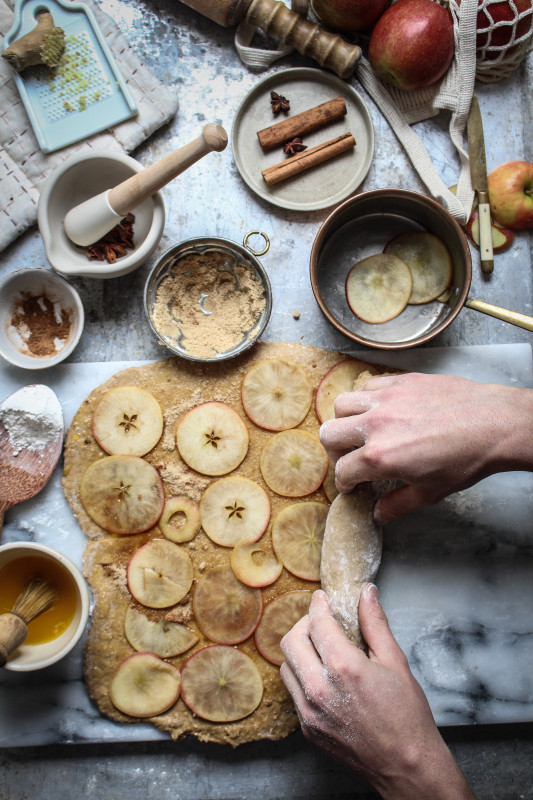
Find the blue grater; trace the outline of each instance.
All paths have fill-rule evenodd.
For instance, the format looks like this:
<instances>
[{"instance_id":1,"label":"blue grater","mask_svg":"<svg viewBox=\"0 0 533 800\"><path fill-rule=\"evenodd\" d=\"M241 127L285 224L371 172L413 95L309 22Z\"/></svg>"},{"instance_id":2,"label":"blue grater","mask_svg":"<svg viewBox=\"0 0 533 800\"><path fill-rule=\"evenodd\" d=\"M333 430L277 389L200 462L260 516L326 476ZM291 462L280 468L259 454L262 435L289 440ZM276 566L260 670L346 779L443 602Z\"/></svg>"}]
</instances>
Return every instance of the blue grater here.
<instances>
[{"instance_id":1,"label":"blue grater","mask_svg":"<svg viewBox=\"0 0 533 800\"><path fill-rule=\"evenodd\" d=\"M53 70L43 66L29 68L20 73L13 72L14 78L40 147L44 153L49 153L109 128L135 115L137 109L91 9L82 3L71 3L64 0L17 0L12 27L4 39L4 48L36 27L38 14L46 10L53 16L54 24L65 31L65 50L58 68Z\"/></svg>"}]
</instances>

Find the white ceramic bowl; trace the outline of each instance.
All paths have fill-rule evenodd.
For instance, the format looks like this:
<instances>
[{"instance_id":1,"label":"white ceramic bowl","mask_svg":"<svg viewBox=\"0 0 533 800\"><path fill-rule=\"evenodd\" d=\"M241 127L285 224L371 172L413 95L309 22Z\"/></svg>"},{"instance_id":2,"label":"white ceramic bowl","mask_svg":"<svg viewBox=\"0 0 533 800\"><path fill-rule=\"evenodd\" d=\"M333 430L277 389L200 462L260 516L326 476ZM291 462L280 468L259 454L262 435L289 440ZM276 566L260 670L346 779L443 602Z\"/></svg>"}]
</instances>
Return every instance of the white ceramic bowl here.
<instances>
[{"instance_id":1,"label":"white ceramic bowl","mask_svg":"<svg viewBox=\"0 0 533 800\"><path fill-rule=\"evenodd\" d=\"M73 562L58 551L43 545L35 543L9 543L0 546L0 569L12 562L21 558L37 556L54 561L66 570L73 579L76 589L76 608L74 616L68 628L57 638L43 644L28 645L23 643L20 647L11 654L4 668L13 671L21 672L38 670L50 666L66 656L74 647L80 639L88 623L90 607L90 596L87 584L81 572Z\"/></svg>"},{"instance_id":2,"label":"white ceramic bowl","mask_svg":"<svg viewBox=\"0 0 533 800\"><path fill-rule=\"evenodd\" d=\"M84 327L84 309L79 295L69 282L49 269L36 268L18 270L8 275L0 284L0 355L7 361L16 366L29 369L42 369L50 367L64 360L77 346ZM49 356L34 356L24 346L23 340L10 324L13 308L24 292L29 292L33 295L45 294L55 304L69 313L71 320L70 334L61 349Z\"/></svg>"},{"instance_id":3,"label":"white ceramic bowl","mask_svg":"<svg viewBox=\"0 0 533 800\"><path fill-rule=\"evenodd\" d=\"M84 249L75 245L66 235L63 225L64 218L70 209L92 197L115 186L144 168L138 161L122 153L96 150L89 153L77 154L68 159L49 176L41 190L38 209L38 225L44 243L47 259L55 270L67 276L72 275L100 278L111 278L127 274L146 262L160 241L165 223L165 209L162 194L158 192L137 206L133 211L135 218L133 233L135 248L112 264L105 261L89 260Z\"/></svg>"}]
</instances>

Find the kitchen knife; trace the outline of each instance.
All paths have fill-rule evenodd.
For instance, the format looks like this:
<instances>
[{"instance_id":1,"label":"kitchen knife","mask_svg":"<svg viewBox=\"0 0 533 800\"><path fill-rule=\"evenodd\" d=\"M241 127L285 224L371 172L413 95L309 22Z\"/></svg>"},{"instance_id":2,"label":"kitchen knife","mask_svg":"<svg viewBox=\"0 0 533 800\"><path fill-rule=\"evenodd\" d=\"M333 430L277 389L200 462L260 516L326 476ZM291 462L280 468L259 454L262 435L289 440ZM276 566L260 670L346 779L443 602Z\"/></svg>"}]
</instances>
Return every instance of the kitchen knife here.
<instances>
[{"instance_id":1,"label":"kitchen knife","mask_svg":"<svg viewBox=\"0 0 533 800\"><path fill-rule=\"evenodd\" d=\"M493 255L492 236L485 149L481 114L477 97L473 95L467 123L468 145L472 186L477 193L478 201L479 225L479 242L481 261L481 268L484 273L491 273L493 269Z\"/></svg>"}]
</instances>

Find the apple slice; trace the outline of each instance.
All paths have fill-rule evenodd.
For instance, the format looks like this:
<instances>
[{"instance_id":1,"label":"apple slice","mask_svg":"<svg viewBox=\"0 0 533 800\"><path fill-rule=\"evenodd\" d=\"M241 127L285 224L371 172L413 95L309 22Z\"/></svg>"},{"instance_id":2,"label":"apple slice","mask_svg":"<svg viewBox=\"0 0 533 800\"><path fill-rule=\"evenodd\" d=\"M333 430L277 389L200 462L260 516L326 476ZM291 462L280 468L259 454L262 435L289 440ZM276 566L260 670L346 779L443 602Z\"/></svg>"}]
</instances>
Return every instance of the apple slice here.
<instances>
[{"instance_id":1,"label":"apple slice","mask_svg":"<svg viewBox=\"0 0 533 800\"><path fill-rule=\"evenodd\" d=\"M244 410L250 419L258 426L268 430L279 431L295 427L305 418L312 402L312 387L303 369L297 364L282 358L273 358L259 362L247 372L242 383L241 393Z\"/></svg>"},{"instance_id":2,"label":"apple slice","mask_svg":"<svg viewBox=\"0 0 533 800\"><path fill-rule=\"evenodd\" d=\"M515 233L511 230L500 226L495 220L491 220L491 228L493 252L497 254L503 252L511 247L515 238ZM476 207L472 213L465 228L467 234L475 246L479 249L480 244L479 223L479 211Z\"/></svg>"},{"instance_id":3,"label":"apple slice","mask_svg":"<svg viewBox=\"0 0 533 800\"><path fill-rule=\"evenodd\" d=\"M154 539L136 550L130 558L127 569L127 579L128 587L132 595L139 603L152 608L165 608L180 602L191 588L193 577L193 569L191 559L187 552L168 540Z\"/></svg>"},{"instance_id":4,"label":"apple slice","mask_svg":"<svg viewBox=\"0 0 533 800\"><path fill-rule=\"evenodd\" d=\"M336 486L335 481L335 463L331 462L330 461L326 475L323 482L323 488L325 492L327 499L331 503L339 493Z\"/></svg>"},{"instance_id":5,"label":"apple slice","mask_svg":"<svg viewBox=\"0 0 533 800\"><path fill-rule=\"evenodd\" d=\"M231 476L214 482L203 492L199 507L202 527L209 538L218 545L232 547L241 542L254 542L259 539L267 527L270 517L270 501L266 492L261 486L246 478L239 476Z\"/></svg>"},{"instance_id":6,"label":"apple slice","mask_svg":"<svg viewBox=\"0 0 533 800\"><path fill-rule=\"evenodd\" d=\"M264 547L256 542L236 545L231 554L231 566L234 573L239 580L250 587L263 587L274 583L281 574L283 566L279 560Z\"/></svg>"},{"instance_id":7,"label":"apple slice","mask_svg":"<svg viewBox=\"0 0 533 800\"><path fill-rule=\"evenodd\" d=\"M176 543L182 543L190 541L195 537L201 527L200 514L198 507L192 500L185 496L177 496L168 499L165 504L164 509L158 524L161 531L166 538Z\"/></svg>"},{"instance_id":8,"label":"apple slice","mask_svg":"<svg viewBox=\"0 0 533 800\"><path fill-rule=\"evenodd\" d=\"M242 584L235 576L230 565L221 565L210 569L199 579L193 597L193 610L197 624L205 636L215 642L222 644L236 644L243 641L252 635L261 617L263 604L261 591Z\"/></svg>"},{"instance_id":9,"label":"apple slice","mask_svg":"<svg viewBox=\"0 0 533 800\"><path fill-rule=\"evenodd\" d=\"M295 590L280 595L272 599L266 606L261 620L255 632L254 637L257 649L266 660L278 666L285 660L280 647L281 640L308 611L313 591L305 590Z\"/></svg>"},{"instance_id":10,"label":"apple slice","mask_svg":"<svg viewBox=\"0 0 533 800\"><path fill-rule=\"evenodd\" d=\"M373 255L363 259L355 264L351 269L346 279L345 290L348 304L353 313L362 320L368 323L383 323L399 315L407 305L412 289L413 281L409 267L397 256L386 253Z\"/></svg>"},{"instance_id":11,"label":"apple slice","mask_svg":"<svg viewBox=\"0 0 533 800\"><path fill-rule=\"evenodd\" d=\"M352 391L355 379L364 371L368 371L374 374L379 374L379 370L373 366L354 359L346 359L339 362L329 369L323 377L318 386L315 401L315 410L320 423L335 418L334 403L337 396L343 393Z\"/></svg>"},{"instance_id":12,"label":"apple slice","mask_svg":"<svg viewBox=\"0 0 533 800\"><path fill-rule=\"evenodd\" d=\"M164 661L154 654L146 652L130 654L120 663L110 683L109 692L110 699L117 709L130 716L140 718L156 716L170 709L175 703L179 697L181 685L181 676L179 670L171 664Z\"/></svg>"},{"instance_id":13,"label":"apple slice","mask_svg":"<svg viewBox=\"0 0 533 800\"><path fill-rule=\"evenodd\" d=\"M280 432L271 437L263 447L260 457L260 468L264 479L270 489L280 495L290 497L298 497L308 495L317 489L324 479L329 462L327 454L317 437L305 430L296 429Z\"/></svg>"},{"instance_id":14,"label":"apple slice","mask_svg":"<svg viewBox=\"0 0 533 800\"><path fill-rule=\"evenodd\" d=\"M140 457L125 455L114 455L101 458L90 465L83 474L80 484L80 498L86 512L95 522L108 532L116 534L130 534L139 533L149 529L156 525L162 513L165 501L163 483L156 469Z\"/></svg>"},{"instance_id":15,"label":"apple slice","mask_svg":"<svg viewBox=\"0 0 533 800\"><path fill-rule=\"evenodd\" d=\"M433 234L426 231L419 232L411 231L397 235L384 247L384 253L394 255L406 263L412 274L413 284L409 304L414 305L422 304L434 300L446 290L452 281L453 271L452 259L446 246L440 238Z\"/></svg>"},{"instance_id":16,"label":"apple slice","mask_svg":"<svg viewBox=\"0 0 533 800\"><path fill-rule=\"evenodd\" d=\"M182 699L192 712L203 719L219 723L228 723L247 717L258 707L263 695L263 682L259 671L250 657L236 648L220 645L211 645L197 651L188 658L182 669Z\"/></svg>"},{"instance_id":17,"label":"apple slice","mask_svg":"<svg viewBox=\"0 0 533 800\"><path fill-rule=\"evenodd\" d=\"M154 448L161 436L163 429L163 415L159 403L151 393L144 389L134 386L120 386L109 390L104 394L95 407L92 418L92 432L99 446L109 454L118 454L142 456Z\"/></svg>"},{"instance_id":18,"label":"apple slice","mask_svg":"<svg viewBox=\"0 0 533 800\"><path fill-rule=\"evenodd\" d=\"M212 401L197 406L185 414L178 426L176 435L177 447L182 458L191 468L205 475L216 476L226 474L234 470L243 460L248 450L249 438L248 430L239 415L227 404L217 401Z\"/></svg>"},{"instance_id":19,"label":"apple slice","mask_svg":"<svg viewBox=\"0 0 533 800\"><path fill-rule=\"evenodd\" d=\"M277 515L272 527L272 542L275 553L288 571L300 578L311 581L319 581L322 544L329 506L323 503L315 502L304 502L292 504L286 507Z\"/></svg>"},{"instance_id":20,"label":"apple slice","mask_svg":"<svg viewBox=\"0 0 533 800\"><path fill-rule=\"evenodd\" d=\"M129 606L125 614L124 627L125 636L132 647L139 652L150 652L162 658L168 658L180 655L188 650L199 641L199 637L195 632L178 622L170 622L164 619L154 621L147 618L145 614Z\"/></svg>"}]
</instances>

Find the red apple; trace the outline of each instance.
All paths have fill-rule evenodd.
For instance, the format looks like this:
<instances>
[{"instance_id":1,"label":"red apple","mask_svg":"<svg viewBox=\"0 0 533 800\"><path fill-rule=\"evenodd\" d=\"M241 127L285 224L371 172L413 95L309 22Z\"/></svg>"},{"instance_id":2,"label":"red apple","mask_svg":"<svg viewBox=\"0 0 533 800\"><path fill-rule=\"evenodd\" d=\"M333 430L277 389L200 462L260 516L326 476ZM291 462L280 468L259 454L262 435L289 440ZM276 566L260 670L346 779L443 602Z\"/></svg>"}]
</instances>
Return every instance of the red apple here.
<instances>
[{"instance_id":1,"label":"red apple","mask_svg":"<svg viewBox=\"0 0 533 800\"><path fill-rule=\"evenodd\" d=\"M450 13L442 6L432 0L398 0L378 20L371 35L369 45L369 58L372 68L380 78L398 88L410 91L426 88L437 81L446 73L452 62L454 54L454 42L453 23Z\"/></svg>"},{"instance_id":2,"label":"red apple","mask_svg":"<svg viewBox=\"0 0 533 800\"><path fill-rule=\"evenodd\" d=\"M524 161L509 161L495 168L488 176L488 185L490 205L492 217L501 225L514 231L520 231L533 229L533 163Z\"/></svg>"},{"instance_id":3,"label":"red apple","mask_svg":"<svg viewBox=\"0 0 533 800\"><path fill-rule=\"evenodd\" d=\"M510 43L517 16L514 9L514 5L519 15L531 9L531 0L514 0L513 8L508 0L497 2L482 3L482 0L478 0L477 31L476 45L478 52L488 46L488 50L483 53L483 61L490 61L496 59L500 52L497 48L504 47ZM515 32L515 40L525 36L531 29L533 17L530 13L517 22ZM489 35L489 30L492 23L497 25ZM512 52L513 47L507 52Z\"/></svg>"},{"instance_id":4,"label":"red apple","mask_svg":"<svg viewBox=\"0 0 533 800\"><path fill-rule=\"evenodd\" d=\"M335 30L347 32L354 32L363 30L374 24L389 4L390 0L312 0L311 4L314 12L322 23Z\"/></svg>"}]
</instances>

